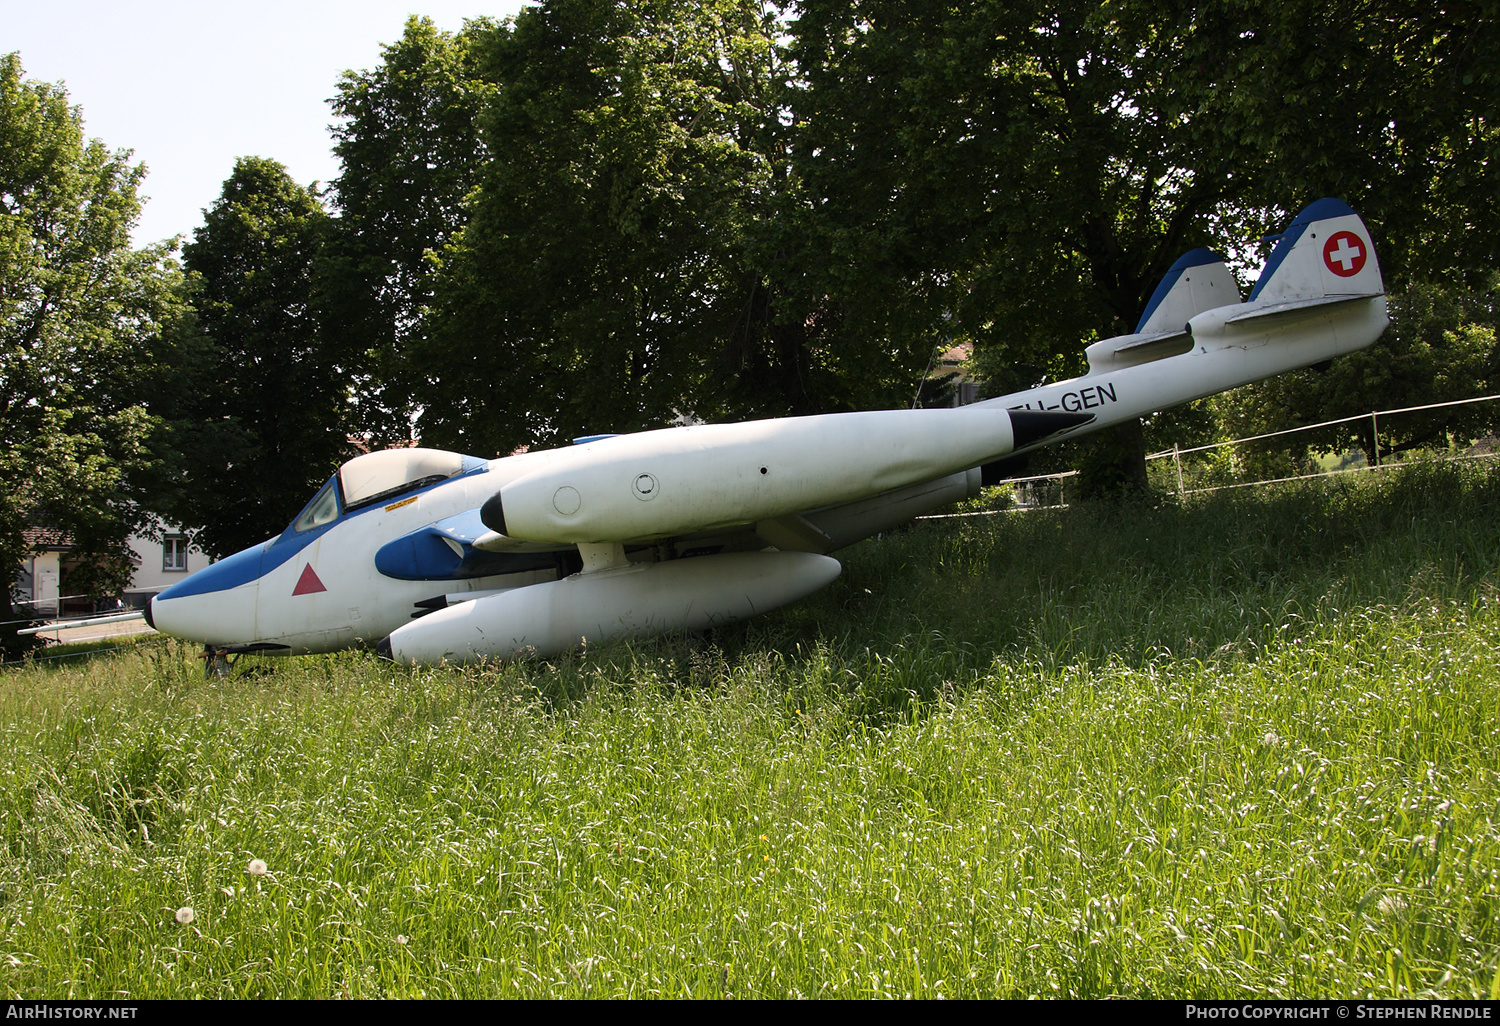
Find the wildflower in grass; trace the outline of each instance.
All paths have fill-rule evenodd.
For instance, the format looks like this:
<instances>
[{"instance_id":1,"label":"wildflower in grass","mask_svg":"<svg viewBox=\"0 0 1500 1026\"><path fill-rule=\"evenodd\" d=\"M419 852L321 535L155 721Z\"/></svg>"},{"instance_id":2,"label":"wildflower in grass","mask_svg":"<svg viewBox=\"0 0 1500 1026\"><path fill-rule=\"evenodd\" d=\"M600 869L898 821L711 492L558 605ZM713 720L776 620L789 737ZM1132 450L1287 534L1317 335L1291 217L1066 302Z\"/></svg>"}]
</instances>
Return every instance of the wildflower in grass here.
<instances>
[{"instance_id":1,"label":"wildflower in grass","mask_svg":"<svg viewBox=\"0 0 1500 1026\"><path fill-rule=\"evenodd\" d=\"M1279 735L1274 731L1268 731L1264 737L1264 744L1268 747L1276 747L1280 742Z\"/></svg>"},{"instance_id":2,"label":"wildflower in grass","mask_svg":"<svg viewBox=\"0 0 1500 1026\"><path fill-rule=\"evenodd\" d=\"M405 935L397 935L395 939L398 945L407 945L410 939Z\"/></svg>"},{"instance_id":3,"label":"wildflower in grass","mask_svg":"<svg viewBox=\"0 0 1500 1026\"><path fill-rule=\"evenodd\" d=\"M194 910L190 907L180 907L175 914L175 918L178 923L184 925L188 925L192 923L195 917Z\"/></svg>"},{"instance_id":4,"label":"wildflower in grass","mask_svg":"<svg viewBox=\"0 0 1500 1026\"><path fill-rule=\"evenodd\" d=\"M259 877L267 875L268 871L267 865L263 860L257 859L253 859L248 862L246 873L255 877Z\"/></svg>"}]
</instances>

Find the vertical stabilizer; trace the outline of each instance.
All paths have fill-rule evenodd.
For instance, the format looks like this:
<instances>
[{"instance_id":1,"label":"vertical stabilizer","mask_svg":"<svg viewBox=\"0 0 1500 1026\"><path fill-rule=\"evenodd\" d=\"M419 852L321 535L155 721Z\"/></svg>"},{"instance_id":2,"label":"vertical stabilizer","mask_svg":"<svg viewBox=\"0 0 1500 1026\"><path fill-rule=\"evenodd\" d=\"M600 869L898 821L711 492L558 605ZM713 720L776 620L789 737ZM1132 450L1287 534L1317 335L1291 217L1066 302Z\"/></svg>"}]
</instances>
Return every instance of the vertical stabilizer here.
<instances>
[{"instance_id":1,"label":"vertical stabilizer","mask_svg":"<svg viewBox=\"0 0 1500 1026\"><path fill-rule=\"evenodd\" d=\"M1241 303L1241 296L1238 285L1219 254L1206 248L1199 248L1186 253L1173 264L1156 288L1135 330L1138 335L1180 330L1194 316L1206 310Z\"/></svg>"},{"instance_id":2,"label":"vertical stabilizer","mask_svg":"<svg viewBox=\"0 0 1500 1026\"><path fill-rule=\"evenodd\" d=\"M1385 291L1370 233L1357 213L1340 199L1323 198L1306 207L1282 234L1250 297L1250 303L1281 304L1325 297L1378 296Z\"/></svg>"},{"instance_id":3,"label":"vertical stabilizer","mask_svg":"<svg viewBox=\"0 0 1500 1026\"><path fill-rule=\"evenodd\" d=\"M1085 350L1092 373L1102 373L1183 354L1191 349L1192 343L1185 328L1188 321L1202 311L1239 304L1241 299L1238 285L1220 255L1205 247L1187 252L1173 264L1152 294L1134 334L1110 338L1092 344Z\"/></svg>"}]
</instances>

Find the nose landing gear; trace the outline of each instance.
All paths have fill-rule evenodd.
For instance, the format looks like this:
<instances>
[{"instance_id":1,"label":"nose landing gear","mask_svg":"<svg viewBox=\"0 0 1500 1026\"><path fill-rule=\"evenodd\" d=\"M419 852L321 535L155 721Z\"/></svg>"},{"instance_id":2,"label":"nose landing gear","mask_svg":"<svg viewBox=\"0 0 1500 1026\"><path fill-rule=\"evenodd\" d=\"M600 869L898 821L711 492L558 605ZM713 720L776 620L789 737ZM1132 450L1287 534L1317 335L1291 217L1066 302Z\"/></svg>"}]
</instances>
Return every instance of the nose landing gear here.
<instances>
[{"instance_id":1,"label":"nose landing gear","mask_svg":"<svg viewBox=\"0 0 1500 1026\"><path fill-rule=\"evenodd\" d=\"M226 678L235 664L243 653L215 647L211 645L206 645L199 657L204 660L204 679Z\"/></svg>"}]
</instances>

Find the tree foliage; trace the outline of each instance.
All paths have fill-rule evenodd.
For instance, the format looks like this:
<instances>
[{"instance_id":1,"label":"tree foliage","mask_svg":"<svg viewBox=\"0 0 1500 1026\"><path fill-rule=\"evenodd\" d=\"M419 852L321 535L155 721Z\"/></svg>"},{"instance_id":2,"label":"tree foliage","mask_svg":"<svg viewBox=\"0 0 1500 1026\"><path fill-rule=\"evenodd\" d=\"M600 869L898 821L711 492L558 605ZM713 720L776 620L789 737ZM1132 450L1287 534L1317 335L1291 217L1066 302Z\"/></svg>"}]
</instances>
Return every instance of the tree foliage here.
<instances>
[{"instance_id":1,"label":"tree foliage","mask_svg":"<svg viewBox=\"0 0 1500 1026\"><path fill-rule=\"evenodd\" d=\"M1391 301L1392 328L1374 346L1336 361L1325 371L1306 370L1247 387L1212 403L1231 436L1479 395L1500 388L1496 373L1494 268L1500 256L1500 129L1494 121L1500 90L1500 7L1491 1L1451 2L1419 8L1398 4L1325 5L1298 1L1270 10L1233 1L1205 5L1204 21L1239 26L1243 44L1229 56L1216 106L1218 131L1247 147L1277 154L1256 183L1260 197L1339 195L1359 209L1374 233ZM1404 414L1382 426L1379 448L1383 455L1453 439L1462 444L1493 430L1497 419L1487 407L1460 406L1421 414ZM1377 457L1375 434L1367 418L1341 428L1291 436L1279 449L1290 457L1357 447L1372 461Z\"/></svg>"},{"instance_id":2,"label":"tree foliage","mask_svg":"<svg viewBox=\"0 0 1500 1026\"><path fill-rule=\"evenodd\" d=\"M328 342L356 362L351 369L360 375L356 423L377 445L410 439L415 416L405 358L425 330L424 311L431 302L435 255L451 242L467 218L462 202L474 186L486 155L478 130L478 115L495 90L477 74L474 44L491 26L487 21L471 22L458 34L439 31L430 20L413 17L398 42L384 48L382 63L372 71L346 72L331 103L340 120L333 129L341 172L331 186L338 210L317 270L319 316Z\"/></svg>"},{"instance_id":3,"label":"tree foliage","mask_svg":"<svg viewBox=\"0 0 1500 1026\"><path fill-rule=\"evenodd\" d=\"M377 70L346 77L334 109L341 115L338 241L326 251L326 330L355 336L376 367L363 391L366 412L420 411L426 441L488 453L598 430L647 428L686 414L716 419L895 405L911 396L935 347L968 339L995 394L1080 372L1088 340L1131 330L1159 276L1188 247L1210 244L1251 268L1269 251L1261 238L1319 195L1347 197L1376 229L1392 283L1477 266L1494 251L1493 2L1470 0L1418 12L1385 2L1337 9L1302 1L1269 10L1240 1L1117 5L1078 0L941 4L926 0L806 0L783 13L746 0L583 1L532 6L506 24L475 23L453 36L414 20ZM1155 418L1146 435L1206 423L1209 407ZM1129 428L1121 442L1138 464L1144 436ZM392 438L407 422L386 416Z\"/></svg>"},{"instance_id":4,"label":"tree foliage","mask_svg":"<svg viewBox=\"0 0 1500 1026\"><path fill-rule=\"evenodd\" d=\"M171 453L169 478L159 483L158 505L176 522L202 527L197 540L210 555L223 556L279 533L343 458L350 454L346 431L350 386L346 362L319 330L314 303L314 269L329 223L318 196L293 182L282 165L262 158L241 158L184 254L194 315L179 322L171 333L175 376L159 401L168 419L160 444Z\"/></svg>"},{"instance_id":5,"label":"tree foliage","mask_svg":"<svg viewBox=\"0 0 1500 1026\"><path fill-rule=\"evenodd\" d=\"M799 165L813 194L825 198L827 247L841 262L863 270L857 293L869 316L917 329L913 316L975 343L991 387L1000 392L1081 371L1082 341L1131 330L1161 274L1184 249L1208 242L1216 216L1244 192L1241 175L1198 126L1195 67L1183 47L1193 28L1188 12L1169 5L1102 5L1086 2L945 4L883 0L807 0L795 25L794 53L809 85L797 102L803 124Z\"/></svg>"},{"instance_id":6,"label":"tree foliage","mask_svg":"<svg viewBox=\"0 0 1500 1026\"><path fill-rule=\"evenodd\" d=\"M1172 260L1191 245L1211 245L1252 266L1269 251L1259 240L1308 202L1326 194L1348 198L1373 226L1392 283L1493 267L1496 235L1496 10L1488 0L1418 10L1394 3L1257 5L1243 2L1112 4L1075 0L950 5L921 0L804 0L794 27L793 55L809 88L798 96L800 172L813 194L826 197L827 251L860 268L861 307L870 318L918 331L923 320L976 342L976 361L996 393L1081 371L1082 342L1131 330L1157 280Z\"/></svg>"},{"instance_id":7,"label":"tree foliage","mask_svg":"<svg viewBox=\"0 0 1500 1026\"><path fill-rule=\"evenodd\" d=\"M70 577L70 586L102 595L118 593L130 574L125 538L146 516L131 476L152 461L146 442L152 421L144 400L159 372L154 341L162 322L175 311L177 274L164 245L132 251L128 236L141 208L137 190L145 168L129 164L129 151L110 151L100 140L85 141L81 117L61 86L25 80L19 54L0 57L0 562L13 569L25 557L24 528L45 525L68 533L81 566ZM11 619L8 586L0 619Z\"/></svg>"},{"instance_id":8,"label":"tree foliage","mask_svg":"<svg viewBox=\"0 0 1500 1026\"><path fill-rule=\"evenodd\" d=\"M1500 212L1500 126L1494 122L1500 88L1500 7L1492 0L1452 0L1421 6L1383 0L1340 6L1301 0L1269 7L1240 0L1215 0L1194 7L1197 30L1190 51L1204 81L1213 116L1207 127L1237 152L1265 154L1251 184L1258 203L1285 214L1322 195L1340 196L1353 205L1375 229L1387 283L1459 281L1471 288L1483 285L1495 263Z\"/></svg>"},{"instance_id":9,"label":"tree foliage","mask_svg":"<svg viewBox=\"0 0 1500 1026\"><path fill-rule=\"evenodd\" d=\"M482 121L485 162L463 234L447 256L430 334L414 353L422 366L423 437L481 452L603 429L628 430L663 424L681 412L715 415L734 402L722 385L743 367L770 368L755 326L766 322L764 280L748 238L758 221L769 217L785 159L775 151L779 78L771 20L757 4L732 0L619 4L593 1L525 8L514 22L489 32L481 44L481 72L496 90Z\"/></svg>"}]
</instances>

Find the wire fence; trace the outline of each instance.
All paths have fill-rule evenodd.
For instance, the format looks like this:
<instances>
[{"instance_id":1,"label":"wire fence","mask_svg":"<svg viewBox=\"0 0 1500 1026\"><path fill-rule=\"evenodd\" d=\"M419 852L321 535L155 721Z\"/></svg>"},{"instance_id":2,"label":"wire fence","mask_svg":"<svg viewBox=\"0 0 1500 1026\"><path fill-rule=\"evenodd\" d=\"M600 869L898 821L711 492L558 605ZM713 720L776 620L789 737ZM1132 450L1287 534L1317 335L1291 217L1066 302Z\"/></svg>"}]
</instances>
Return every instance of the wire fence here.
<instances>
[{"instance_id":1,"label":"wire fence","mask_svg":"<svg viewBox=\"0 0 1500 1026\"><path fill-rule=\"evenodd\" d=\"M1500 393L1474 398L1375 411L1246 437L1187 447L1178 446L1145 455L1148 462L1169 459L1173 461L1167 484L1180 495L1204 493L1227 489L1277 484L1337 476L1343 474L1379 471L1389 467L1380 456L1381 419L1405 414L1500 401ZM1211 470L1196 468L1191 488L1184 470L1183 457L1203 453L1214 453L1222 449L1367 420L1370 424L1372 460L1357 465L1241 480L1213 479L1241 475L1237 467L1222 465ZM1480 452L1476 453L1459 453L1437 458L1441 461L1453 461L1492 458L1500 453Z\"/></svg>"},{"instance_id":2,"label":"wire fence","mask_svg":"<svg viewBox=\"0 0 1500 1026\"><path fill-rule=\"evenodd\" d=\"M140 619L141 611L125 609L116 614L110 613L89 613L61 617L38 611L35 615L0 621L0 625L29 624L45 621L48 625L47 630L55 628L66 629L74 625L87 626L92 622L103 623L105 617L116 615L131 619ZM25 603L15 603L20 606Z\"/></svg>"},{"instance_id":3,"label":"wire fence","mask_svg":"<svg viewBox=\"0 0 1500 1026\"><path fill-rule=\"evenodd\" d=\"M1156 486L1184 495L1311 480L1355 473L1382 471L1403 464L1383 462L1379 455L1381 418L1458 406L1500 401L1500 394L1370 412L1267 433L1187 447L1178 445L1145 455L1147 463L1171 458L1173 462L1165 482L1159 474ZM1339 468L1241 480L1188 484L1182 458L1255 442L1366 420L1370 423L1375 455L1375 462ZM1004 508L922 516L918 520L957 519L1045 509L1067 508L1065 493L1067 479L1077 476L1077 470L1059 473L1007 479L998 483L1012 488L1012 503ZM1498 458L1500 451L1456 454L1437 458L1441 461L1457 461ZM1194 478L1201 479L1209 475L1201 468L1195 468ZM1233 468L1218 468L1218 474L1234 473Z\"/></svg>"}]
</instances>

